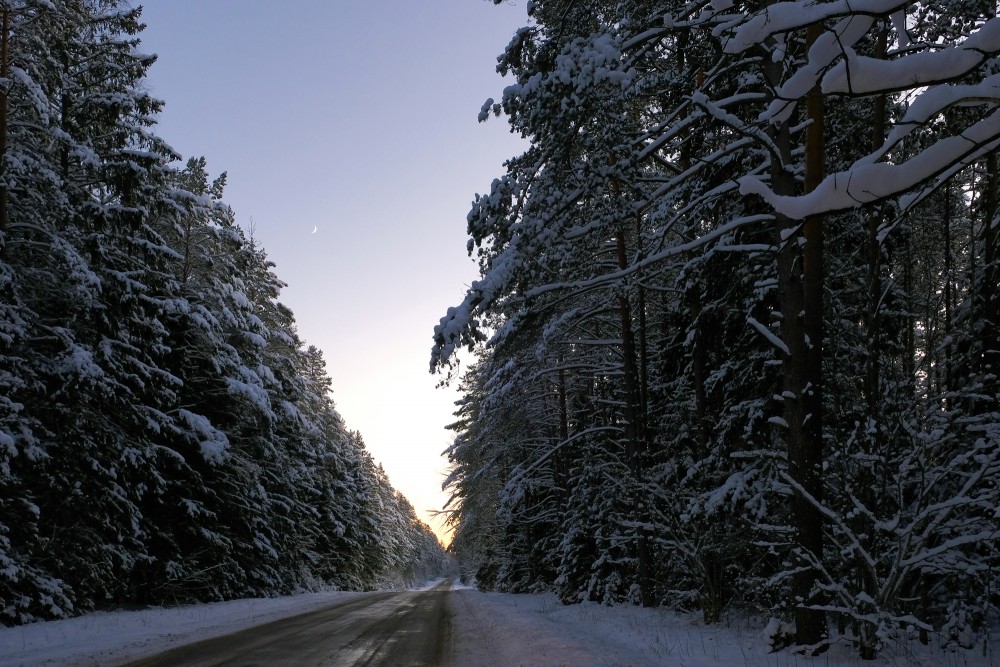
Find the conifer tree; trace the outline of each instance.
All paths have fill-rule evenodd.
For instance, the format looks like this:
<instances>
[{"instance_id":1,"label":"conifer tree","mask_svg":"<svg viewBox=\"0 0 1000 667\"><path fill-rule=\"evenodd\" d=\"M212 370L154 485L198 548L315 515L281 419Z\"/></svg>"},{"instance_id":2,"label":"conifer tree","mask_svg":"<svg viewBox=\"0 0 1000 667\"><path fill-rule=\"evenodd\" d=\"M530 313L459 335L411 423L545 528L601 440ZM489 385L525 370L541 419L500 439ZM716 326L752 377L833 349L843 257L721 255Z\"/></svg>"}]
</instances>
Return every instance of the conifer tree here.
<instances>
[{"instance_id":1,"label":"conifer tree","mask_svg":"<svg viewBox=\"0 0 1000 667\"><path fill-rule=\"evenodd\" d=\"M971 1L947 5L869 1L851 4L626 2L595 5L539 0L529 4L534 24L519 30L500 60L500 71L516 76L499 103L488 100L479 117L503 114L531 144L475 203L469 216L470 251L479 253L481 278L435 328L432 368L446 368L459 347L470 346L484 359L469 379L452 457L456 541L495 585L531 551L529 527L557 518L561 539L534 543L559 561L555 581L542 569L531 582L556 588L567 601L588 598L701 606L709 622L747 586L763 592L756 600L769 612L794 618L801 651L823 651L831 618L851 627L864 659L905 619L921 628L944 627L958 638L990 602L978 601L975 614L947 592L966 588L993 542L980 514L992 501L996 446L989 344L973 311L988 317L990 249L995 196L997 22L992 8ZM552 396L548 421L511 410L519 397L542 406ZM537 502L551 488L560 502ZM497 475L500 488L479 482Z\"/></svg>"}]
</instances>

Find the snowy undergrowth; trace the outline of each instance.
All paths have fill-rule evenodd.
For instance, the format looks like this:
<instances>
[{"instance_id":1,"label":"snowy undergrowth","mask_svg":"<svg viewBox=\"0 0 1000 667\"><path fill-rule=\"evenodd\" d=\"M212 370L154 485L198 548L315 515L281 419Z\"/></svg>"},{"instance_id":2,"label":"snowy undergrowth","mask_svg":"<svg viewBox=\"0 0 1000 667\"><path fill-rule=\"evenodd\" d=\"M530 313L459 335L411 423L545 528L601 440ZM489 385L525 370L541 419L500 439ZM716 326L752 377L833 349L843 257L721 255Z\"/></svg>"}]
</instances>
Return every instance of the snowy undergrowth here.
<instances>
[{"instance_id":1,"label":"snowy undergrowth","mask_svg":"<svg viewBox=\"0 0 1000 667\"><path fill-rule=\"evenodd\" d=\"M836 644L823 655L809 659L786 650L770 654L764 635L765 620L746 618L708 627L694 617L666 610L624 606L607 607L591 603L563 606L553 594L517 595L457 590L452 598L455 664L465 667L521 666L651 666L668 665L679 667L739 666L756 667L859 667L875 665L892 665L922 667L976 667L1000 664L992 658L1000 647L995 641L984 658L981 650L945 650L933 641L926 647L915 640L895 644L875 661L860 661L856 649L844 643Z\"/></svg>"}]
</instances>

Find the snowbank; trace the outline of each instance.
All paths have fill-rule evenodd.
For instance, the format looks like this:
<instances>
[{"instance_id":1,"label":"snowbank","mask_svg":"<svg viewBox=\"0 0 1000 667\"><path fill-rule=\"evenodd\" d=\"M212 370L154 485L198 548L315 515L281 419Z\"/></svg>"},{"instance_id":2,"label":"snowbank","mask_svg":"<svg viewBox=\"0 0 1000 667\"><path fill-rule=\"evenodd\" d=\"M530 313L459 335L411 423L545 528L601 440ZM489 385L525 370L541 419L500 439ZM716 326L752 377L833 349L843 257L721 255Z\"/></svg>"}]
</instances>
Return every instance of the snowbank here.
<instances>
[{"instance_id":1,"label":"snowbank","mask_svg":"<svg viewBox=\"0 0 1000 667\"><path fill-rule=\"evenodd\" d=\"M0 665L7 667L32 667L57 664L61 667L106 667L160 652L184 644L230 633L244 628L334 604L361 594L348 592L323 592L276 598L253 599L169 608L154 608L137 611L96 613L66 620L38 623L11 628L0 628Z\"/></svg>"},{"instance_id":2,"label":"snowbank","mask_svg":"<svg viewBox=\"0 0 1000 667\"><path fill-rule=\"evenodd\" d=\"M870 665L905 665L915 667L982 666L998 664L990 655L984 657L980 651L947 651L910 642L898 646L875 662L860 661L854 648L840 643L821 656L809 659L786 651L770 653L764 637L764 623L760 618L723 626L705 626L694 617L660 609L646 609L629 606L605 607L592 603L563 606L553 594L519 595L456 590L452 596L452 628L455 645L455 665L462 667L552 666L595 667L631 666L638 667L672 665L690 667L860 667ZM991 654L999 648L993 643Z\"/></svg>"}]
</instances>

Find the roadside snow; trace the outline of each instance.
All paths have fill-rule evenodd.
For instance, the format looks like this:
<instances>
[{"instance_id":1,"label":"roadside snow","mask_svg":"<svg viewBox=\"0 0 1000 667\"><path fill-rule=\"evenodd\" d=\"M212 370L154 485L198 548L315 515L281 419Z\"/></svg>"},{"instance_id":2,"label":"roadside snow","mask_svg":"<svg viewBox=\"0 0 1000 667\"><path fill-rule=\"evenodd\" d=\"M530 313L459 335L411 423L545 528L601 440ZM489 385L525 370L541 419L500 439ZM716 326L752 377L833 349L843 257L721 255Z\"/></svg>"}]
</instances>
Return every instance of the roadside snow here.
<instances>
[{"instance_id":1,"label":"roadside snow","mask_svg":"<svg viewBox=\"0 0 1000 667\"><path fill-rule=\"evenodd\" d=\"M419 586L411 588L408 590L419 591L428 591L436 587L446 580L444 578L440 578L431 580Z\"/></svg>"},{"instance_id":2,"label":"roadside snow","mask_svg":"<svg viewBox=\"0 0 1000 667\"><path fill-rule=\"evenodd\" d=\"M97 613L60 621L45 622L10 628L0 628L0 665L7 667L35 667L49 665L64 667L106 667L160 652L184 644L230 633L249 627L331 605L361 594L349 592L323 592L276 598L263 598L169 608L154 608L137 611Z\"/></svg>"},{"instance_id":3,"label":"roadside snow","mask_svg":"<svg viewBox=\"0 0 1000 667\"><path fill-rule=\"evenodd\" d=\"M808 659L786 650L770 654L764 638L764 619L708 627L694 617L664 610L624 606L606 607L591 603L563 606L553 594L517 595L458 590L451 597L453 639L455 643L454 664L461 667L559 667L638 667L672 665L681 667L858 667L873 665L905 665L913 667L981 667L998 664L992 657L997 648L994 642L985 658L980 650L952 651L925 647L914 640L898 645L874 662L859 660L856 650L845 644L835 645L823 655Z\"/></svg>"}]
</instances>

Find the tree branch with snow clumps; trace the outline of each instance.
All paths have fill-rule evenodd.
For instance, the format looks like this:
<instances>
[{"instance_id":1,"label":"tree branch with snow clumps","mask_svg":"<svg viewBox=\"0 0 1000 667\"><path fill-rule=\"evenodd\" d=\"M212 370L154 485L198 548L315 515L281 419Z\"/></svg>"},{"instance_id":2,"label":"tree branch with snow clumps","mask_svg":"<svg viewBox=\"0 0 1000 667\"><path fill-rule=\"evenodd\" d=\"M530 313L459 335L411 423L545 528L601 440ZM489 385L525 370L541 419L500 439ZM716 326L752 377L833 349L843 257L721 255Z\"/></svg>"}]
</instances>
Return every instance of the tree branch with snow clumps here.
<instances>
[{"instance_id":1,"label":"tree branch with snow clumps","mask_svg":"<svg viewBox=\"0 0 1000 667\"><path fill-rule=\"evenodd\" d=\"M850 49L845 49L845 59L833 66L822 78L822 91L826 94L870 95L909 90L955 80L968 74L985 63L988 58L1000 52L1000 18L993 18L985 23L974 33L961 43L938 50L914 53L894 60L880 59L859 55Z\"/></svg>"},{"instance_id":2,"label":"tree branch with snow clumps","mask_svg":"<svg viewBox=\"0 0 1000 667\"><path fill-rule=\"evenodd\" d=\"M749 175L739 179L741 194L759 194L775 211L794 219L862 207L911 193L898 202L904 209L919 202L952 174L993 151L1000 140L1000 117L995 110L1000 97L1000 75L985 76L977 83L954 85L943 83L972 75L1000 50L1000 19L990 18L960 42L931 50L929 46L890 60L857 55L853 48L875 24L875 18L899 9L897 4L875 0L850 7L853 15L838 8L843 3L830 3L803 8L798 3L780 3L761 11L738 27L729 26L731 36L724 46L727 51L736 52L816 21L845 16L811 45L808 60L774 89L776 98L758 120L774 123L788 121L800 100L818 83L826 95L870 96L905 91L915 91L907 111L897 120L879 149L856 160L850 168L827 175L816 189L804 195L776 194L760 177ZM955 107L985 106L986 116L959 132L943 137L900 163L879 162L917 130L925 127L948 110ZM899 35L900 44L909 38Z\"/></svg>"},{"instance_id":3,"label":"tree branch with snow clumps","mask_svg":"<svg viewBox=\"0 0 1000 667\"><path fill-rule=\"evenodd\" d=\"M944 138L901 164L873 163L869 155L857 161L850 169L829 175L810 193L799 196L776 195L758 176L747 176L739 179L741 194L758 194L777 212L793 219L803 219L812 215L858 208L880 202L905 193L941 175L957 164L969 164L996 149L1000 143L1000 111L995 111L983 120L973 125L960 135ZM905 207L912 200L904 200L900 203Z\"/></svg>"}]
</instances>

